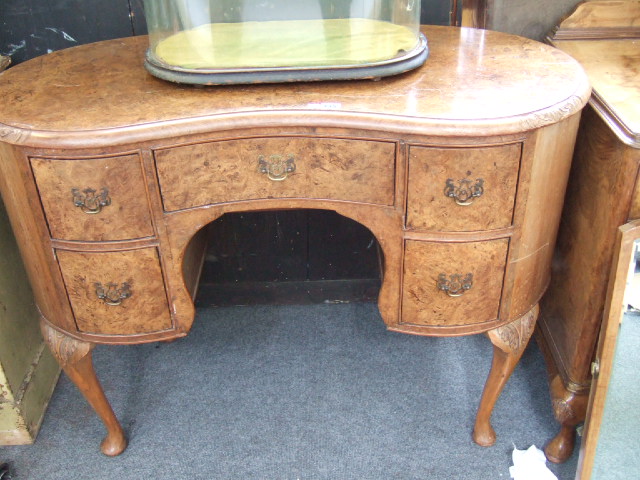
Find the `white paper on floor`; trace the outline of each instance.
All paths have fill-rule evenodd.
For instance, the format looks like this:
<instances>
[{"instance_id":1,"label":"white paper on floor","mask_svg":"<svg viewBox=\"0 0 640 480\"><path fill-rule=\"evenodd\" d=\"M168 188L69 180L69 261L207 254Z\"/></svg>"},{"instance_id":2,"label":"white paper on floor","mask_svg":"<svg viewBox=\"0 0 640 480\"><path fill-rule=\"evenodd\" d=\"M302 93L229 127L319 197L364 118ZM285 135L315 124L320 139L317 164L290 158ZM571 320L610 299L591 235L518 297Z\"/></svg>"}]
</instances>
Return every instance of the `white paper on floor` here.
<instances>
[{"instance_id":1,"label":"white paper on floor","mask_svg":"<svg viewBox=\"0 0 640 480\"><path fill-rule=\"evenodd\" d=\"M526 450L518 450L515 446L512 455L513 466L509 467L510 476L515 480L557 480L557 477L546 467L546 458L543 452L533 445Z\"/></svg>"}]
</instances>

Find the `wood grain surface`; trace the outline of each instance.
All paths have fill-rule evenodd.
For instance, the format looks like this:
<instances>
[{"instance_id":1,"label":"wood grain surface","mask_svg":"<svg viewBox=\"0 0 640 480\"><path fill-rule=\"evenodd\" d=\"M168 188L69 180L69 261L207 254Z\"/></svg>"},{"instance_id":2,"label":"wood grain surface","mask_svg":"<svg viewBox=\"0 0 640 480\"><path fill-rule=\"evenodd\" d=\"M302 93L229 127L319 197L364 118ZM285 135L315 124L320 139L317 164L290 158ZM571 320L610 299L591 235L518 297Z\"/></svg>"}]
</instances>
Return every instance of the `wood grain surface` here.
<instances>
[{"instance_id":1,"label":"wood grain surface","mask_svg":"<svg viewBox=\"0 0 640 480\"><path fill-rule=\"evenodd\" d=\"M618 39L602 39L589 41L571 40L554 41L555 45L570 54L579 61L587 73L594 92L594 100L609 113L605 117L624 143L640 148L640 109L637 102L640 97L640 88L637 80L640 76L640 40ZM637 30L640 39L640 25Z\"/></svg>"},{"instance_id":2,"label":"wood grain surface","mask_svg":"<svg viewBox=\"0 0 640 480\"><path fill-rule=\"evenodd\" d=\"M31 158L31 165L38 187L52 237L60 239L96 241L123 240L150 236L154 234L150 219L146 188L139 156L134 154L130 155L90 159L69 159ZM82 199L87 196L85 189L95 190L94 196L106 190L109 204L101 208L98 213L87 213L74 204L74 189Z\"/></svg>"},{"instance_id":3,"label":"wood grain surface","mask_svg":"<svg viewBox=\"0 0 640 480\"><path fill-rule=\"evenodd\" d=\"M389 205L394 204L395 143L388 142L325 138L286 137L268 138L263 137L206 143L156 150L155 155L157 169L165 210L170 211L223 202L273 198L297 197L341 200ZM273 180L260 171L260 161L269 162L274 155L285 161L290 158L295 169L282 180ZM190 182L180 182L184 178L191 178Z\"/></svg>"},{"instance_id":4,"label":"wood grain surface","mask_svg":"<svg viewBox=\"0 0 640 480\"><path fill-rule=\"evenodd\" d=\"M155 248L142 249L118 252L85 253L60 250L56 252L78 328L81 332L117 335L146 333L169 329L172 325L158 255ZM96 282L105 286L109 283L114 283L120 287L124 282L130 286L130 297L123 300L120 305L108 305L96 295Z\"/></svg>"},{"instance_id":5,"label":"wood grain surface","mask_svg":"<svg viewBox=\"0 0 640 480\"><path fill-rule=\"evenodd\" d=\"M557 259L549 290L542 303L541 328L549 339L565 379L573 384L574 389L588 389L590 382L590 363L596 342L608 284L601 280L608 277L613 255L617 227L626 222L640 159L636 151L627 149L594 111L588 107L584 112L582 128L589 135L581 135L578 140L562 218L557 246Z\"/></svg>"},{"instance_id":6,"label":"wood grain surface","mask_svg":"<svg viewBox=\"0 0 640 480\"><path fill-rule=\"evenodd\" d=\"M504 272L509 242L507 238L489 241L449 244L411 241L407 241L405 248L404 273L402 308L402 322L406 323L439 326L452 326L487 323L498 318ZM451 274L473 275L473 285L460 296L452 297L438 288L438 276L443 273L448 279Z\"/></svg>"},{"instance_id":7,"label":"wood grain surface","mask_svg":"<svg viewBox=\"0 0 640 480\"><path fill-rule=\"evenodd\" d=\"M22 64L0 75L0 94L13 107L0 111L0 188L47 328L85 343L138 343L177 338L188 333L196 317L193 299L205 249L206 226L229 213L310 209L329 210L364 225L378 242L383 276L378 299L379 312L388 329L418 335L459 335L493 331L494 361L479 408L478 443L491 443L490 413L532 330L539 301L549 281L552 255L580 112L590 92L584 72L572 58L551 47L510 35L471 29L425 27L432 54L423 68L383 80L200 88L169 84L150 76L141 66L147 38L114 40L53 53ZM121 453L124 439L97 382L87 354L68 371L108 427L107 455ZM431 201L449 180L456 181L483 178L487 196L464 208L465 215L443 213L443 206ZM71 188L108 188L113 202L103 210L115 214L107 220L79 220L65 210ZM440 276L472 274L473 282L462 296L451 297L439 286ZM284 178L269 178L260 170L275 154L296 163ZM123 295L107 306L98 283ZM517 336L517 348L503 346Z\"/></svg>"},{"instance_id":8,"label":"wood grain surface","mask_svg":"<svg viewBox=\"0 0 640 480\"><path fill-rule=\"evenodd\" d=\"M396 132L425 134L430 130L453 136L502 134L515 133L553 123L578 111L588 98L590 86L576 61L557 49L520 37L483 30L431 26L423 28L429 42L430 56L424 66L409 73L376 81L358 81L239 86L224 88L196 88L172 84L153 77L141 66L148 43L146 36L102 42L60 51L20 64L1 75L0 96L14 107L0 113L0 137L6 141L35 146L100 146L127 143L153 138L165 138L169 127L173 135L188 134L227 129L237 126L272 126L277 124L379 128ZM68 115L63 112L79 112L83 115Z\"/></svg>"},{"instance_id":9,"label":"wood grain surface","mask_svg":"<svg viewBox=\"0 0 640 480\"><path fill-rule=\"evenodd\" d=\"M640 2L637 0L593 0L580 2L573 13L561 22L561 30L568 32L577 30L581 32L588 30L592 32L603 32L603 29L609 29L640 25ZM608 31L609 37L612 32Z\"/></svg>"},{"instance_id":10,"label":"wood grain surface","mask_svg":"<svg viewBox=\"0 0 640 480\"><path fill-rule=\"evenodd\" d=\"M640 193L637 180L640 161L640 111L637 107L640 97L638 73L640 27L638 23L640 4L637 0L615 1L582 2L572 15L562 22L548 41L581 61L593 85L593 94L583 114L578 137L556 247L550 286L541 303L540 328L538 338L548 364L554 414L560 425L560 431L545 447L546 458L559 463L570 458L575 444L575 427L584 420L592 377L591 366L603 316L608 277L613 259L618 226L640 215Z\"/></svg>"},{"instance_id":11,"label":"wood grain surface","mask_svg":"<svg viewBox=\"0 0 640 480\"><path fill-rule=\"evenodd\" d=\"M411 228L444 231L478 231L509 227L512 221L521 150L519 143L507 146L460 149L453 148L445 149L418 147L411 147L409 159L409 172L407 226ZM483 193L468 205L461 205L452 197L446 195L445 191L448 181L458 189L463 181L469 181L467 188L477 183L480 179L482 183Z\"/></svg>"}]
</instances>

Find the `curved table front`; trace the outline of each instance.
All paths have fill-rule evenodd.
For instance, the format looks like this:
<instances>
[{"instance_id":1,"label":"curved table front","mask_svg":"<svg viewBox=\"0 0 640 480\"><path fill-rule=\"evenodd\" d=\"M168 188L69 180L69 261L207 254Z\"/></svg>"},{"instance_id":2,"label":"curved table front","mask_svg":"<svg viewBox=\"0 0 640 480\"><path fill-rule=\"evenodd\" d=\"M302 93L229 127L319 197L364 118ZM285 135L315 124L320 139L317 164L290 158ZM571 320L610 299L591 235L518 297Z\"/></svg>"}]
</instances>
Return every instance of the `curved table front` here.
<instances>
[{"instance_id":1,"label":"curved table front","mask_svg":"<svg viewBox=\"0 0 640 480\"><path fill-rule=\"evenodd\" d=\"M539 301L549 281L550 264L580 111L589 97L589 86L579 65L564 53L531 40L494 32L444 27L425 27L431 56L423 68L382 80L197 88L166 83L149 75L142 66L147 37L112 40L56 52L16 66L0 76L0 94L10 108L0 112L0 186L42 315L43 334L57 359L105 423L108 433L101 447L104 454L117 455L126 447L125 435L92 371L91 350L98 343L134 344L187 336L195 315L193 299L206 245L204 227L227 212L308 208L330 209L361 223L374 233L383 253L383 282L379 297L380 314L389 329L418 335L459 335L486 332L494 346L494 358L477 415L473 440L487 446L496 440L489 418L496 400L519 359L535 327Z\"/></svg>"}]
</instances>

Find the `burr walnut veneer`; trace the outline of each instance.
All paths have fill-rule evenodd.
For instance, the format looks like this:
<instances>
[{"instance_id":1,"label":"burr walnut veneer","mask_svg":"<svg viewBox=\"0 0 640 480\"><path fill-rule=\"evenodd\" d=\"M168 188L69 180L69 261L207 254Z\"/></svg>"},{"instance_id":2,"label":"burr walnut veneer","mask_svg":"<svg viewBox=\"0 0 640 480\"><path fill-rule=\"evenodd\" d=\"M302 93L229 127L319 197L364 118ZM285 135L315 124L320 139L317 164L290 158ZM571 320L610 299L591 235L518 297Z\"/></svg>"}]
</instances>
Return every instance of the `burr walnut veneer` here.
<instances>
[{"instance_id":1,"label":"burr walnut veneer","mask_svg":"<svg viewBox=\"0 0 640 480\"><path fill-rule=\"evenodd\" d=\"M496 440L489 421L493 406L535 328L539 301L549 281L550 265L580 112L591 93L585 75L575 60L554 48L515 36L470 29L427 27L431 56L423 68L383 80L196 88L166 83L147 74L142 65L147 41L144 37L108 41L49 54L18 66L0 76L0 94L9 107L0 113L0 185L40 308L44 337L63 367L101 417L109 431L101 451L114 456L125 449L125 436L99 385L91 364L91 349L98 343L128 344L173 339L187 335L195 316L193 301L205 246L204 227L227 212L306 208L331 209L364 225L377 237L383 254L383 280L378 303L381 316L390 330L421 335L460 335L486 332L494 345L494 358L476 420L473 439L483 446Z\"/></svg>"},{"instance_id":2,"label":"burr walnut veneer","mask_svg":"<svg viewBox=\"0 0 640 480\"><path fill-rule=\"evenodd\" d=\"M583 2L560 26L549 41L578 60L583 66L593 87L593 94L582 116L557 244L551 284L541 304L541 317L538 340L545 352L550 373L552 402L555 415L561 426L560 432L547 445L545 451L550 460L560 462L568 459L573 450L576 426L585 420L592 378L592 362L596 359L596 348L604 311L608 283L616 246L619 227L640 217L640 0Z\"/></svg>"}]
</instances>

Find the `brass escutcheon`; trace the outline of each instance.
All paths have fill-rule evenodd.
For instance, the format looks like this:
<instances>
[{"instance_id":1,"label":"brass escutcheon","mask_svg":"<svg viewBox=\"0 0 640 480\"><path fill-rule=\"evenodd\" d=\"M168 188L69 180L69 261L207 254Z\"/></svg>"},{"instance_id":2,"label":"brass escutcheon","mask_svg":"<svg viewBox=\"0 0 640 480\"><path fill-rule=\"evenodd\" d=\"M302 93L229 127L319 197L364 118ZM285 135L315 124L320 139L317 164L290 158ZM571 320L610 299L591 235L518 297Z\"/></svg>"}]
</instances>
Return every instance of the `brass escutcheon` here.
<instances>
[{"instance_id":1,"label":"brass escutcheon","mask_svg":"<svg viewBox=\"0 0 640 480\"><path fill-rule=\"evenodd\" d=\"M458 181L458 187L455 186L452 178L447 179L444 191L444 195L454 199L456 203L461 206L465 206L470 205L473 201L484 193L484 181L482 178L476 179L475 183L470 179L463 179Z\"/></svg>"},{"instance_id":2,"label":"brass escutcheon","mask_svg":"<svg viewBox=\"0 0 640 480\"><path fill-rule=\"evenodd\" d=\"M274 154L276 155L270 155L267 160L263 155L260 155L258 159L259 163L259 172L267 175L268 178L273 181L282 181L286 179L289 173L295 172L296 167L294 157L293 155L288 155L286 159L281 155Z\"/></svg>"},{"instance_id":3,"label":"brass escutcheon","mask_svg":"<svg viewBox=\"0 0 640 480\"><path fill-rule=\"evenodd\" d=\"M130 289L130 284L126 282L122 283L119 287L117 283L111 282L107 283L106 286L99 282L94 283L96 295L99 299L103 300L106 305L113 306L117 306L121 304L124 299L131 297L132 293Z\"/></svg>"},{"instance_id":4,"label":"brass escutcheon","mask_svg":"<svg viewBox=\"0 0 640 480\"><path fill-rule=\"evenodd\" d=\"M86 188L81 191L75 187L71 189L73 204L87 214L97 214L101 212L102 208L111 204L111 200L109 196L109 192L107 188L103 187L98 195L96 190L91 188Z\"/></svg>"},{"instance_id":5,"label":"brass escutcheon","mask_svg":"<svg viewBox=\"0 0 640 480\"><path fill-rule=\"evenodd\" d=\"M462 295L467 291L471 289L473 284L473 274L469 273L463 276L462 274L455 274L447 275L443 273L440 273L437 282L437 288L443 291L448 295L452 297L457 297Z\"/></svg>"}]
</instances>

